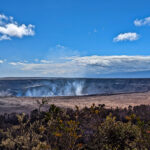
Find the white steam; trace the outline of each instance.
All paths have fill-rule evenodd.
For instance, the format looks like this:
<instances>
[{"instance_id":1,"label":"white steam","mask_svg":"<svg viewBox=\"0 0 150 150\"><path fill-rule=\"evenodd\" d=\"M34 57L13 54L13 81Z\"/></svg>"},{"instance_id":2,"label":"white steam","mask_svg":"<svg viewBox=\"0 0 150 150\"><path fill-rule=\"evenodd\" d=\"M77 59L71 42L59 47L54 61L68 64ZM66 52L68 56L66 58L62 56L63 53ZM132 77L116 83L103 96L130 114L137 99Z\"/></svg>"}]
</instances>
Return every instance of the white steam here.
<instances>
[{"instance_id":1,"label":"white steam","mask_svg":"<svg viewBox=\"0 0 150 150\"><path fill-rule=\"evenodd\" d=\"M19 93L18 96L35 97L41 97L58 96L74 96L83 95L84 82L82 81L75 81L73 82L68 82L62 86L58 84L52 83L50 85L33 87L34 88L28 88L24 94Z\"/></svg>"}]
</instances>

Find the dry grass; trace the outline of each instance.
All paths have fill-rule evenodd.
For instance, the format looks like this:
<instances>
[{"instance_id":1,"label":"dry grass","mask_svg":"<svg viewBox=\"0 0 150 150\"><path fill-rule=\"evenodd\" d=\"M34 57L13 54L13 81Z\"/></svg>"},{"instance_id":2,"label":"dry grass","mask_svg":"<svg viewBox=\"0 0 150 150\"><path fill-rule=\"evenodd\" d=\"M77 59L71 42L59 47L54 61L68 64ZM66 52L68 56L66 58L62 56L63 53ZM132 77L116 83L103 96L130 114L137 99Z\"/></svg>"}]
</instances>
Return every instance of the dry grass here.
<instances>
[{"instance_id":1,"label":"dry grass","mask_svg":"<svg viewBox=\"0 0 150 150\"><path fill-rule=\"evenodd\" d=\"M129 106L129 105L133 106L142 105L140 104L150 105L150 92L146 92L144 93L140 93L122 94L113 95L97 96L85 96L67 97L53 97L47 98L48 100L48 105L46 104L44 108L46 110L50 104L54 104L57 106L67 108L74 108L75 106L76 105L82 108L86 106L89 107L94 103L95 103L95 105L101 104L105 104L107 108L109 108L113 107L113 108L117 107L124 108ZM38 105L37 100L41 101L43 99L41 98L26 98L6 97L2 97L4 98L0 98L0 113L4 113L21 112L29 112L34 109L38 108Z\"/></svg>"}]
</instances>

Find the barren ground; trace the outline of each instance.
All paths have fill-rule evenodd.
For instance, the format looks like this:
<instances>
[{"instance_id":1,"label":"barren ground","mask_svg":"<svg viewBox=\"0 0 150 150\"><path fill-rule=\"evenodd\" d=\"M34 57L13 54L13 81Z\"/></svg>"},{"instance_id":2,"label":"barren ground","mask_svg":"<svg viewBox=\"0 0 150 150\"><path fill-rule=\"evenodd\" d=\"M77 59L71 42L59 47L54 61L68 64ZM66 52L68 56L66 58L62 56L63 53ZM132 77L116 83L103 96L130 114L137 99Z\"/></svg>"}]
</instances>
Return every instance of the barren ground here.
<instances>
[{"instance_id":1,"label":"barren ground","mask_svg":"<svg viewBox=\"0 0 150 150\"><path fill-rule=\"evenodd\" d=\"M96 105L101 104L105 104L107 108L113 107L113 108L117 107L117 106L121 108L128 107L129 105L134 106L143 104L150 105L150 92L145 92L147 93L142 93L122 94L113 95L99 96L86 96L66 97L52 97L48 98L48 104L45 105L43 109L47 109L50 104L54 104L61 107L68 108L75 108L75 105L77 105L81 108L85 107L86 105L87 107L91 106L94 102ZM41 98L35 98L23 97L19 98L13 97L1 97L0 100L0 114L16 112L27 112L27 113L34 109L39 107L39 105L37 102L37 100L41 101L43 99Z\"/></svg>"}]
</instances>

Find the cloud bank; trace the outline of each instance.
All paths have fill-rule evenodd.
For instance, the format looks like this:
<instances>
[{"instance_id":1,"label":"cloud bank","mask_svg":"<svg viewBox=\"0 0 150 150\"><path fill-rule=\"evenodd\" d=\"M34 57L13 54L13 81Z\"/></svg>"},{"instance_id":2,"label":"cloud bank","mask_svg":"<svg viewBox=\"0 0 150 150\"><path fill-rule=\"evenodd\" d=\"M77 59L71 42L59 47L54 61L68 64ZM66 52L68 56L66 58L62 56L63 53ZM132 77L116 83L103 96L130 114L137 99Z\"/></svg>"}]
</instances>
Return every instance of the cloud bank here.
<instances>
[{"instance_id":1,"label":"cloud bank","mask_svg":"<svg viewBox=\"0 0 150 150\"><path fill-rule=\"evenodd\" d=\"M23 38L21 37L28 36L33 36L35 34L34 29L34 25L31 24L27 25L23 24L19 25L18 22L14 21L13 17L10 16L10 17L5 16L4 14L0 14L0 40L11 40L12 37Z\"/></svg>"},{"instance_id":2,"label":"cloud bank","mask_svg":"<svg viewBox=\"0 0 150 150\"><path fill-rule=\"evenodd\" d=\"M73 57L69 57L65 58L64 62L59 63L55 62L46 62L42 61L42 63L33 63L15 62L11 62L10 65L24 72L31 72L35 74L41 75L54 76L61 76L65 77L69 76L74 77L78 76L83 77L87 77L90 75L94 76L93 77L98 75L115 73L122 72L129 72L146 71L150 71L150 56L128 56L124 55L120 56L100 56L94 55L96 56L89 56L79 57L81 56Z\"/></svg>"}]
</instances>

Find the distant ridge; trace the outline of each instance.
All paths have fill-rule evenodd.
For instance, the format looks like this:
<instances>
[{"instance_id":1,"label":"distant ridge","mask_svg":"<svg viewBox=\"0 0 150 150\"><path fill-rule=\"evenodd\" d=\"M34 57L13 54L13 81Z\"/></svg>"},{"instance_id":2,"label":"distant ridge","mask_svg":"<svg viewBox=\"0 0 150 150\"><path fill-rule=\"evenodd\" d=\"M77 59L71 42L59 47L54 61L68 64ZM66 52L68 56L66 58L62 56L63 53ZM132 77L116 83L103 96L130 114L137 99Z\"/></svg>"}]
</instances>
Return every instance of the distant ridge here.
<instances>
[{"instance_id":1,"label":"distant ridge","mask_svg":"<svg viewBox=\"0 0 150 150\"><path fill-rule=\"evenodd\" d=\"M114 77L110 78L110 77L103 78L99 77L101 78L95 77L96 78L92 77L94 78L90 77L89 78L87 77L0 77L0 80L32 80L37 79L35 80L40 79L38 80L45 79L104 79L102 80L113 79L111 80L115 79L113 80L118 79L124 79L122 80L128 79L132 79L130 80L134 79L138 79L137 80L141 79L145 80L146 79L150 79L150 78L142 78L138 77L132 78L112 78Z\"/></svg>"}]
</instances>

